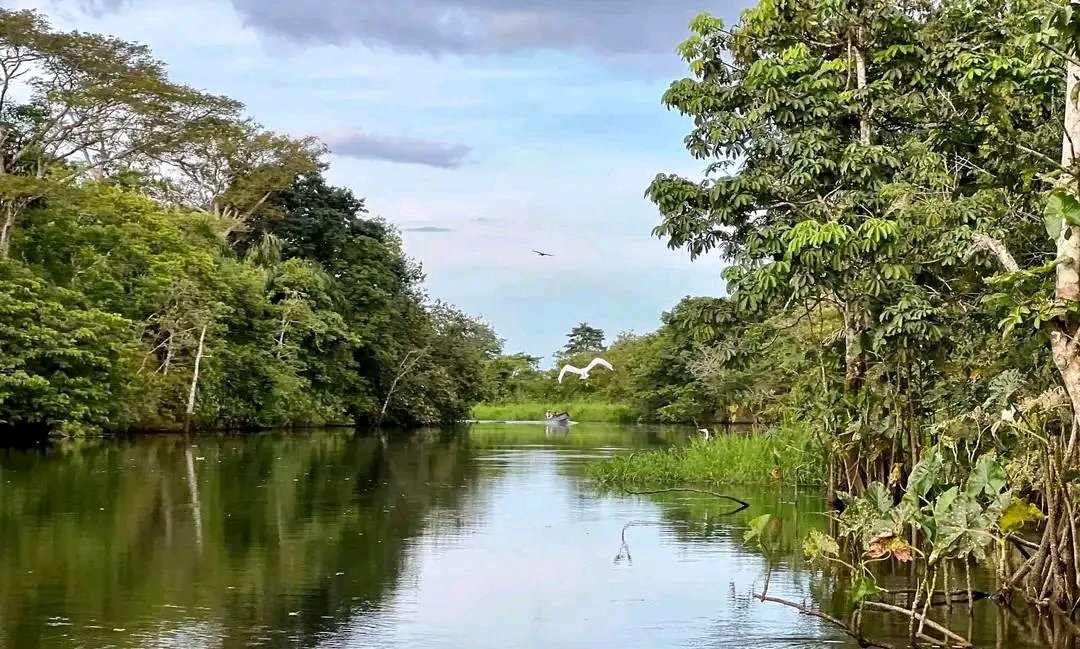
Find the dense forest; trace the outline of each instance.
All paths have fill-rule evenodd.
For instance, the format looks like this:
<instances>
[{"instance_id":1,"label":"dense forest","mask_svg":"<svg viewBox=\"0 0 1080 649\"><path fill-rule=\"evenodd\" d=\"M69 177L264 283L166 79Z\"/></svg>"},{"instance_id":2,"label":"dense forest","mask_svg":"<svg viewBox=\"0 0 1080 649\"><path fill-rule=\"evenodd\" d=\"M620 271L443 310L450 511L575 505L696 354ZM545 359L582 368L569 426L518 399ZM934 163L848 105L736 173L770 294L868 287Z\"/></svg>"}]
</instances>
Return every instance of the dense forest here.
<instances>
[{"instance_id":1,"label":"dense forest","mask_svg":"<svg viewBox=\"0 0 1080 649\"><path fill-rule=\"evenodd\" d=\"M697 17L680 49L691 74L671 84L663 103L694 120L685 142L690 155L708 165L702 180L661 173L646 191L662 215L654 234L692 257L713 254L727 259L728 298L687 303L689 329L711 377L757 408L795 415L814 429L829 460L829 499L838 516L830 534L813 534L805 549L828 570L841 569L851 578L852 615L836 622L859 639L863 613L876 610L908 615L913 642L964 647L967 640L925 618L934 595L958 587L972 600L970 566L983 565L997 578L993 601L1032 604L1066 638L1076 629L1070 617L1080 599L1080 506L1080 266L1080 14L1076 4L1045 0L847 1L763 0L730 28L709 14ZM897 607L875 578L881 561L904 564L919 581L912 597ZM767 546L765 520L752 523L748 538Z\"/></svg>"},{"instance_id":2,"label":"dense forest","mask_svg":"<svg viewBox=\"0 0 1080 649\"><path fill-rule=\"evenodd\" d=\"M325 150L318 141L273 134L243 116L239 103L176 83L143 46L93 34L57 32L36 12L2 10L0 20L0 426L15 432L52 431L71 434L99 431L333 423L404 425L460 419L481 395L484 362L498 353L502 344L487 325L424 294L421 269L404 255L397 232L386 221L369 215L362 199L323 180Z\"/></svg>"}]
</instances>

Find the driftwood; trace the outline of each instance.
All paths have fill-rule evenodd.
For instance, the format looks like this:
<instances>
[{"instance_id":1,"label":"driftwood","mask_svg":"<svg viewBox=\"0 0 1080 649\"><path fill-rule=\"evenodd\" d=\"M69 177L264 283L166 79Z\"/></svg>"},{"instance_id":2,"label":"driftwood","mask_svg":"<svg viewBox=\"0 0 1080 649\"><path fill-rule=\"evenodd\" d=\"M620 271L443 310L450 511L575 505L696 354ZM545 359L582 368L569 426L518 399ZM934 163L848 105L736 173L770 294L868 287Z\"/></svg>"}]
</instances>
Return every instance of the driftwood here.
<instances>
[{"instance_id":1,"label":"driftwood","mask_svg":"<svg viewBox=\"0 0 1080 649\"><path fill-rule=\"evenodd\" d=\"M854 627L831 615L808 607L793 601L768 595L768 591L771 575L771 569L766 572L764 585L761 594L757 594L753 596L763 602L772 602L787 606L796 610L801 614L827 621L857 642L860 647L875 647L881 649L897 649L892 645L872 641L866 638Z\"/></svg>"},{"instance_id":2,"label":"driftwood","mask_svg":"<svg viewBox=\"0 0 1080 649\"><path fill-rule=\"evenodd\" d=\"M658 490L638 491L624 490L626 493L636 495L646 495L673 492L689 492L710 495L715 497L732 501L738 504L738 508L730 512L727 512L723 515L728 515L736 513L750 507L749 503L738 498L712 491L693 488L667 488Z\"/></svg>"}]
</instances>

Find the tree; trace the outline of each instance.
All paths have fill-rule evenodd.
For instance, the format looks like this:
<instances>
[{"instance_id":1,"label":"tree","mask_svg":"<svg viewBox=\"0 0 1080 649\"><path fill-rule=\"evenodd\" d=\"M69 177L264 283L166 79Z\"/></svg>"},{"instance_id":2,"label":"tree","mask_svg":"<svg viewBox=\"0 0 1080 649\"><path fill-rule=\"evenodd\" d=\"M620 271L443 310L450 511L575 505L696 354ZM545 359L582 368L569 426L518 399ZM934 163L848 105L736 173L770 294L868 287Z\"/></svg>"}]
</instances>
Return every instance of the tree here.
<instances>
[{"instance_id":1,"label":"tree","mask_svg":"<svg viewBox=\"0 0 1080 649\"><path fill-rule=\"evenodd\" d=\"M567 356L577 354L592 352L599 352L604 350L604 334L603 330L591 326L583 322L575 326L567 335L568 341L563 350L563 354Z\"/></svg>"},{"instance_id":2,"label":"tree","mask_svg":"<svg viewBox=\"0 0 1080 649\"><path fill-rule=\"evenodd\" d=\"M3 221L0 225L0 257L7 257L15 224L27 206L48 192L51 185L69 183L89 176L96 179L152 159L197 137L205 123L233 116L241 106L238 102L200 92L168 80L162 64L152 58L146 47L103 36L77 32L55 33L41 15L32 11L0 10L0 204L3 208ZM16 103L28 95L27 103Z\"/></svg>"},{"instance_id":3,"label":"tree","mask_svg":"<svg viewBox=\"0 0 1080 649\"><path fill-rule=\"evenodd\" d=\"M425 295L421 268L404 254L398 232L382 219L367 216L363 201L346 189L329 186L322 176L324 147L312 138L296 139L268 132L239 114L240 104L174 83L145 47L93 34L54 32L37 13L0 10L0 275L8 318L0 317L0 344L8 370L0 381L0 421L72 431L137 428L282 426L297 423L411 424L458 419L487 389L485 369L502 345L489 326Z\"/></svg>"},{"instance_id":4,"label":"tree","mask_svg":"<svg viewBox=\"0 0 1080 649\"><path fill-rule=\"evenodd\" d=\"M1024 106L1016 122L1034 126L1047 116L1037 74L1011 74L1012 40L1026 10L1018 4L982 2L761 3L729 31L718 19L703 15L692 23L693 35L681 47L694 76L672 83L664 102L696 120L686 145L693 156L709 161L703 182L660 174L647 190L664 218L654 233L695 257L715 250L732 261L725 275L732 301L741 318L760 321L792 311L807 319L831 311L840 315L839 376L831 359L822 364L821 399L839 407L819 412L840 487L856 493L898 461L910 471L928 440L920 426L936 381L952 370L952 351L966 348L976 323L979 336L989 335L987 310L969 295L986 293L976 267L959 263L970 246L971 230L1002 222L1000 204L1023 210L1032 204L1021 183L1032 176L1012 145L994 155L985 154L1002 139L1000 118L979 116L975 105ZM1038 254L1026 224L1016 239L1025 254ZM994 66L993 81L978 77L973 67ZM987 57L983 52L1003 48L1008 58ZM1003 30L995 21L1004 14L1012 22ZM951 209L943 209L940 196L950 196Z\"/></svg>"},{"instance_id":5,"label":"tree","mask_svg":"<svg viewBox=\"0 0 1080 649\"><path fill-rule=\"evenodd\" d=\"M214 215L220 224L225 238L249 228L258 211L269 208L268 200L276 193L290 189L298 177L316 172L319 158L325 148L313 138L295 139L265 131L251 120L232 120L219 119L202 121L194 140L154 158L145 174L157 178L156 192L165 203L201 210Z\"/></svg>"},{"instance_id":6,"label":"tree","mask_svg":"<svg viewBox=\"0 0 1080 649\"><path fill-rule=\"evenodd\" d=\"M127 335L131 323L115 314L81 306L78 293L50 286L9 262L0 262L0 428L15 429L58 430L69 433L95 432L107 427L123 426L126 419L125 379L136 356L134 342Z\"/></svg>"}]
</instances>

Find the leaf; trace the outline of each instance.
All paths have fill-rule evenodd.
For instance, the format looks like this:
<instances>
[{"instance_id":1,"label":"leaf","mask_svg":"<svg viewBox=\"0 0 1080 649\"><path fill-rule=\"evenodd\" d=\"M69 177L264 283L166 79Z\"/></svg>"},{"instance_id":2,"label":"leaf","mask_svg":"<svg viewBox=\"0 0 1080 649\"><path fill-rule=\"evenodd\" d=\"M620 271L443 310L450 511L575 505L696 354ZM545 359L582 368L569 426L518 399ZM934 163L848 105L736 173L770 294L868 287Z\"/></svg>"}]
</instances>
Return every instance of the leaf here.
<instances>
[{"instance_id":1,"label":"leaf","mask_svg":"<svg viewBox=\"0 0 1080 649\"><path fill-rule=\"evenodd\" d=\"M881 534L873 538L868 545L864 555L871 559L879 559L887 556L891 556L901 562L912 562L915 549L903 539L896 535L891 533Z\"/></svg>"},{"instance_id":2,"label":"leaf","mask_svg":"<svg viewBox=\"0 0 1080 649\"><path fill-rule=\"evenodd\" d=\"M838 556L840 549L837 541L832 537L818 530L812 530L804 541L803 547L804 553L810 559L830 556Z\"/></svg>"},{"instance_id":3,"label":"leaf","mask_svg":"<svg viewBox=\"0 0 1080 649\"><path fill-rule=\"evenodd\" d=\"M873 579L865 577L860 577L855 582L851 594L851 599L853 603L857 604L868 597L876 594L879 590Z\"/></svg>"},{"instance_id":4,"label":"leaf","mask_svg":"<svg viewBox=\"0 0 1080 649\"><path fill-rule=\"evenodd\" d=\"M1058 214L1051 214L1049 208L1044 214L1044 226L1049 237L1052 241L1056 241L1060 234L1063 224L1063 220Z\"/></svg>"},{"instance_id":5,"label":"leaf","mask_svg":"<svg viewBox=\"0 0 1080 649\"><path fill-rule=\"evenodd\" d=\"M1010 503L1004 510L998 521L998 525L1001 530L1006 533L1015 531L1021 528L1028 522L1034 522L1042 520L1044 516L1040 509L1033 504L1027 502L1022 499L1014 497Z\"/></svg>"},{"instance_id":6,"label":"leaf","mask_svg":"<svg viewBox=\"0 0 1080 649\"><path fill-rule=\"evenodd\" d=\"M762 538L766 527L769 523L771 519L771 514L764 514L751 519L748 523L749 527L744 536L744 540L748 542Z\"/></svg>"},{"instance_id":7,"label":"leaf","mask_svg":"<svg viewBox=\"0 0 1080 649\"><path fill-rule=\"evenodd\" d=\"M943 466L943 462L940 454L935 448L915 466L909 475L907 485L907 492L912 493L919 497L925 497L936 483Z\"/></svg>"},{"instance_id":8,"label":"leaf","mask_svg":"<svg viewBox=\"0 0 1080 649\"><path fill-rule=\"evenodd\" d=\"M1061 190L1054 190L1049 196L1044 211L1044 218L1047 222L1047 230L1049 235L1053 224L1057 222L1057 230L1060 235L1061 223L1066 223L1072 226L1080 226L1080 201L1075 197Z\"/></svg>"},{"instance_id":9,"label":"leaf","mask_svg":"<svg viewBox=\"0 0 1080 649\"><path fill-rule=\"evenodd\" d=\"M984 493L991 496L996 495L1006 486L1006 475L1004 469L992 454L984 454L978 460L969 477L965 491L970 497L976 497Z\"/></svg>"},{"instance_id":10,"label":"leaf","mask_svg":"<svg viewBox=\"0 0 1080 649\"><path fill-rule=\"evenodd\" d=\"M933 549L928 560L931 565L941 559L956 559L971 556L977 561L985 559L985 548L993 539L990 531L994 524L996 516L988 516L977 502L965 492L961 492L957 487L953 487L940 495L934 504L931 524Z\"/></svg>"},{"instance_id":11,"label":"leaf","mask_svg":"<svg viewBox=\"0 0 1080 649\"><path fill-rule=\"evenodd\" d=\"M865 498L878 513L883 514L890 510L893 506L893 502L892 497L887 488L879 482L872 482L865 492Z\"/></svg>"}]
</instances>

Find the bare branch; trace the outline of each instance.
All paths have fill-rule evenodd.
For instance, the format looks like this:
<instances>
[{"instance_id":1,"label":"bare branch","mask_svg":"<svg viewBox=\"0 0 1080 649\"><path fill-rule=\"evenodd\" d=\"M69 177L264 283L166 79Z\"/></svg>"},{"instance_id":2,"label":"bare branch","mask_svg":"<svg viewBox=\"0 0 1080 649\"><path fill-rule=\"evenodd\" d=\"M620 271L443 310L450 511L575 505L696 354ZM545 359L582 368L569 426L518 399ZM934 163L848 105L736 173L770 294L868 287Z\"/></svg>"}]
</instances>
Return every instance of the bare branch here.
<instances>
[{"instance_id":1,"label":"bare branch","mask_svg":"<svg viewBox=\"0 0 1080 649\"><path fill-rule=\"evenodd\" d=\"M739 504L739 508L729 513L735 513L749 507L749 503L738 498L731 496L707 490L692 488L668 488L664 489L645 491L635 491L625 490L625 493L636 495L645 495L672 492L691 492L705 494L724 499L730 500Z\"/></svg>"},{"instance_id":2,"label":"bare branch","mask_svg":"<svg viewBox=\"0 0 1080 649\"><path fill-rule=\"evenodd\" d=\"M869 607L902 614L906 616L912 617L927 627L936 631L953 641L960 647L972 647L971 643L961 636L932 620L927 618L920 614L904 608L889 604L870 600L865 600L864 604Z\"/></svg>"},{"instance_id":3,"label":"bare branch","mask_svg":"<svg viewBox=\"0 0 1080 649\"><path fill-rule=\"evenodd\" d=\"M988 252L994 255L1002 266L1008 272L1015 272L1019 270L1019 266L1003 242L989 235L982 233L976 233L972 235L972 244L964 258L966 258L977 251L983 251Z\"/></svg>"}]
</instances>

